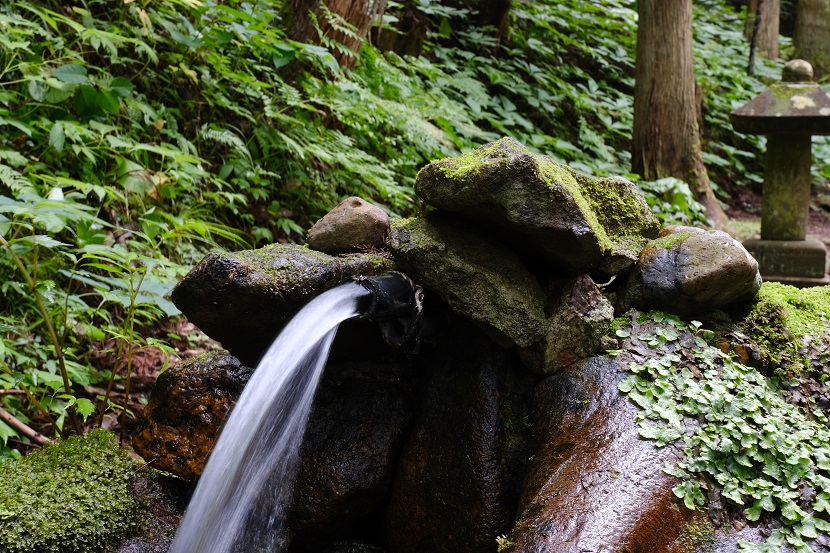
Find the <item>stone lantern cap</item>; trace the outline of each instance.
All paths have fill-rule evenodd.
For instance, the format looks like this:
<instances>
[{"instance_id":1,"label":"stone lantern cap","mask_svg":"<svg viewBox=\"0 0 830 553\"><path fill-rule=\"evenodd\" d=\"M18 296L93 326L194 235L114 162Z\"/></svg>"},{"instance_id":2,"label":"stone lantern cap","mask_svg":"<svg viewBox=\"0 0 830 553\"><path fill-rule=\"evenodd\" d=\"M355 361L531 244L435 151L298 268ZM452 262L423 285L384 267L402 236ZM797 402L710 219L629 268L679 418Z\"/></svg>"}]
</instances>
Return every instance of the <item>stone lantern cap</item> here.
<instances>
[{"instance_id":1,"label":"stone lantern cap","mask_svg":"<svg viewBox=\"0 0 830 553\"><path fill-rule=\"evenodd\" d=\"M793 133L811 135L830 135L830 94L812 80L813 73L811 65L803 60L792 60L784 66L783 81L772 85L751 101L731 113L730 117L733 127L736 131L748 134L776 134Z\"/></svg>"}]
</instances>

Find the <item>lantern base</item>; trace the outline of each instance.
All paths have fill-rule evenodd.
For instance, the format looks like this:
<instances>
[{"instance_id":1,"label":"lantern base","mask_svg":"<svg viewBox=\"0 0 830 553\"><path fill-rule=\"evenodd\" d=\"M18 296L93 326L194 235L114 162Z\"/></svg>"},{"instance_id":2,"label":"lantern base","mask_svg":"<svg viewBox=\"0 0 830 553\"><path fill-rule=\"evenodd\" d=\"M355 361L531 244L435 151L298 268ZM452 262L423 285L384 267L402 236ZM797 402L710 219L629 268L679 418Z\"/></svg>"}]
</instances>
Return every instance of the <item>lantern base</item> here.
<instances>
[{"instance_id":1,"label":"lantern base","mask_svg":"<svg viewBox=\"0 0 830 553\"><path fill-rule=\"evenodd\" d=\"M758 261L761 275L765 281L774 281L798 287L805 287L830 285L830 278L826 272L826 262L827 258L824 244L819 240L809 237L804 240L774 240L752 239L746 241L742 244L753 256Z\"/></svg>"}]
</instances>

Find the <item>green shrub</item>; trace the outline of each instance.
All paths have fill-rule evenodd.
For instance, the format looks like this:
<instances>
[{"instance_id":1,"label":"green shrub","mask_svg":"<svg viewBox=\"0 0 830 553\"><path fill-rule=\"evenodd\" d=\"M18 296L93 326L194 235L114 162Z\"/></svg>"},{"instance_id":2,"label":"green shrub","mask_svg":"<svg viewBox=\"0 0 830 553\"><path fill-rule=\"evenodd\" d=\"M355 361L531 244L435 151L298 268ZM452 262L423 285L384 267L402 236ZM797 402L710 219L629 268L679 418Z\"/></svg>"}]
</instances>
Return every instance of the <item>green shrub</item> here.
<instances>
[{"instance_id":1,"label":"green shrub","mask_svg":"<svg viewBox=\"0 0 830 553\"><path fill-rule=\"evenodd\" d=\"M0 550L4 553L89 553L99 550L137 528L140 520L136 503L130 494L130 482L137 467L125 451L119 447L112 433L102 430L95 430L82 437L72 437L57 445L51 445L20 460L0 462Z\"/></svg>"}]
</instances>

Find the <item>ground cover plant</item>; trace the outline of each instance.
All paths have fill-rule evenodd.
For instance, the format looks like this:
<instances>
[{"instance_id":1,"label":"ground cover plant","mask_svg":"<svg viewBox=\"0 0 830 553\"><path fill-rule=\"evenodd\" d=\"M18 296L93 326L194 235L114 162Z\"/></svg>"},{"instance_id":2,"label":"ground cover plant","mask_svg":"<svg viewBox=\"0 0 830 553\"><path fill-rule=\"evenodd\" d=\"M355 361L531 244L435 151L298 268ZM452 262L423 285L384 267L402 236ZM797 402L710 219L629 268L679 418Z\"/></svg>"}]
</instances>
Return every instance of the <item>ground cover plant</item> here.
<instances>
[{"instance_id":1,"label":"ground cover plant","mask_svg":"<svg viewBox=\"0 0 830 553\"><path fill-rule=\"evenodd\" d=\"M114 434L103 430L96 430L81 437L73 437L58 445L51 445L15 463L0 463L0 477L3 483L3 501L0 507L0 551L7 553L51 552L60 553L85 553L96 551L122 538L141 524L140 508L129 489L139 467L118 444Z\"/></svg>"},{"instance_id":2,"label":"ground cover plant","mask_svg":"<svg viewBox=\"0 0 830 553\"><path fill-rule=\"evenodd\" d=\"M642 314L634 312L630 321L616 330L616 336L623 340L623 350L617 353L626 357L631 375L618 386L639 408L640 435L663 447L675 443L681 452L678 463L664 467L665 472L680 478L674 492L691 510L716 505L739 511L750 523L761 519L770 524L770 533L762 543L740 542L741 551L779 551L786 543L797 551L813 551L809 544L821 534L830 532L830 481L826 476L830 469L828 417L812 397L798 405L788 400L804 381L782 371L767 375L745 363L723 339L718 344L713 331L705 330L699 321L686 322L661 312ZM830 322L816 315L811 324L824 327L818 338L827 341ZM826 375L818 379L822 387ZM827 290L821 291L826 302ZM725 516L715 511L715 518Z\"/></svg>"}]
</instances>

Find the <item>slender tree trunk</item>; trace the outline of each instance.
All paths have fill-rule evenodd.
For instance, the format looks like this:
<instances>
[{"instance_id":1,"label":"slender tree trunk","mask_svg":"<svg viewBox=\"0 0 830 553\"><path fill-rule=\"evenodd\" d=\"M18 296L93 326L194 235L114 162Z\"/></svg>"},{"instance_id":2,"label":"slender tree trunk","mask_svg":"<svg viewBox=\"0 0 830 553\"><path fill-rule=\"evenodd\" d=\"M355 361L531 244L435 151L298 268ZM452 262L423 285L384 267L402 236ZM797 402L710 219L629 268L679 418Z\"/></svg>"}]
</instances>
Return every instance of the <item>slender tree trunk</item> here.
<instances>
[{"instance_id":1,"label":"slender tree trunk","mask_svg":"<svg viewBox=\"0 0 830 553\"><path fill-rule=\"evenodd\" d=\"M758 29L757 34L754 38L758 52L768 59L777 59L779 55L780 16L781 8L780 0L762 0L760 21L758 21ZM751 41L755 32L755 24L758 14L759 0L748 0L744 30L744 34L747 40Z\"/></svg>"},{"instance_id":2,"label":"slender tree trunk","mask_svg":"<svg viewBox=\"0 0 830 553\"><path fill-rule=\"evenodd\" d=\"M795 53L797 58L804 59L812 63L816 81L830 74L830 0L799 0L794 39Z\"/></svg>"},{"instance_id":3,"label":"slender tree trunk","mask_svg":"<svg viewBox=\"0 0 830 553\"><path fill-rule=\"evenodd\" d=\"M638 5L639 18L636 55L632 157L632 170L650 180L671 176L687 182L695 197L706 209L711 222L718 228L727 227L728 220L712 191L702 157L696 116L692 29L692 0L639 0Z\"/></svg>"},{"instance_id":4,"label":"slender tree trunk","mask_svg":"<svg viewBox=\"0 0 830 553\"><path fill-rule=\"evenodd\" d=\"M291 0L290 7L291 24L288 36L295 41L309 43L317 43L320 36L330 39L340 46L331 49L331 53L342 67L351 68L355 65L358 53L371 27L373 20L383 9L386 0L314 0ZM354 28L354 32L344 33L341 29L343 23L336 21L337 16ZM335 17L327 17L323 5ZM314 26L315 17L319 31Z\"/></svg>"}]
</instances>

